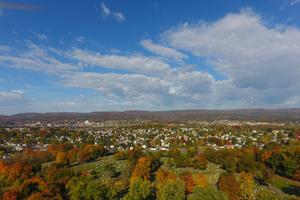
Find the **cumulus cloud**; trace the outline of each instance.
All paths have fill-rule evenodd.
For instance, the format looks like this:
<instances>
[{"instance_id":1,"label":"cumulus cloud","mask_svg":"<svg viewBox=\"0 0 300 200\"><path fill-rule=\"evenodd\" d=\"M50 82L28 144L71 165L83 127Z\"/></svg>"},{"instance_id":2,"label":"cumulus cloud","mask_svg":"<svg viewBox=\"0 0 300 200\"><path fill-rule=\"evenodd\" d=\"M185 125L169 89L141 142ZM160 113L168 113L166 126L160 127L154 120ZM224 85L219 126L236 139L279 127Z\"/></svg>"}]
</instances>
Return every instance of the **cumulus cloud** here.
<instances>
[{"instance_id":1,"label":"cumulus cloud","mask_svg":"<svg viewBox=\"0 0 300 200\"><path fill-rule=\"evenodd\" d=\"M273 27L268 27L259 16L249 11L243 11L240 13L227 15L223 18L217 21L210 23L202 23L195 25L185 25L169 31L165 33L165 37L174 48L184 49L196 56L206 59L209 64L216 70L231 80L238 86L244 88L251 87L257 89L265 89L274 87L279 88L287 88L295 84L299 84L300 67L300 60L298 59L300 55L300 32L297 28L281 26L281 28Z\"/></svg>"},{"instance_id":2,"label":"cumulus cloud","mask_svg":"<svg viewBox=\"0 0 300 200\"><path fill-rule=\"evenodd\" d=\"M125 17L123 13L119 12L115 12L111 11L111 9L106 5L102 2L100 4L100 11L103 18L105 19L111 16L112 17L119 22L121 22L125 21L126 18Z\"/></svg>"},{"instance_id":3,"label":"cumulus cloud","mask_svg":"<svg viewBox=\"0 0 300 200\"><path fill-rule=\"evenodd\" d=\"M62 79L62 84L67 87L73 87L93 89L98 91L107 98L116 99L123 101L125 98L128 102L130 99L134 105L136 101L141 101L140 97L143 97L143 101L147 98L150 102L144 102L152 105L151 101L155 98L155 105L160 105L168 106L181 102L185 103L187 105L192 103L198 106L199 100L203 100L203 97L211 94L214 81L213 77L209 74L204 72L190 72L174 71L161 77L153 77L142 74L127 74L107 73L103 74L87 72L79 72L63 76Z\"/></svg>"},{"instance_id":4,"label":"cumulus cloud","mask_svg":"<svg viewBox=\"0 0 300 200\"><path fill-rule=\"evenodd\" d=\"M141 43L142 46L151 52L155 54L157 54L163 57L170 58L168 59L173 59L177 61L182 61L182 60L187 57L182 53L172 48L171 48L157 44L153 43L151 39L150 41L149 39L147 40L142 40Z\"/></svg>"}]
</instances>

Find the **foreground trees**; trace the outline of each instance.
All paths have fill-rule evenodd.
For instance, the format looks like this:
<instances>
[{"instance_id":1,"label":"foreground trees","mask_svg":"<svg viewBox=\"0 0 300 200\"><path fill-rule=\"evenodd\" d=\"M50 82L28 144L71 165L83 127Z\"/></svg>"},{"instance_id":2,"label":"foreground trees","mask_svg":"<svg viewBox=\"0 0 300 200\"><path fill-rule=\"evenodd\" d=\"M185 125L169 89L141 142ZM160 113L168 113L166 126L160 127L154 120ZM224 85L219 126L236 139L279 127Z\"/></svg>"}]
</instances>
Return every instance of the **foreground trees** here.
<instances>
[{"instance_id":1,"label":"foreground trees","mask_svg":"<svg viewBox=\"0 0 300 200\"><path fill-rule=\"evenodd\" d=\"M141 178L135 178L130 180L129 191L127 195L124 198L124 200L150 200L151 198L152 191L151 186L151 182L148 180L144 180Z\"/></svg>"},{"instance_id":2,"label":"foreground trees","mask_svg":"<svg viewBox=\"0 0 300 200\"><path fill-rule=\"evenodd\" d=\"M157 192L157 199L160 200L183 200L185 197L185 187L184 182L179 179L175 180L169 179L164 182L164 183L159 189Z\"/></svg>"},{"instance_id":3,"label":"foreground trees","mask_svg":"<svg viewBox=\"0 0 300 200\"><path fill-rule=\"evenodd\" d=\"M229 173L225 173L221 174L218 180L218 182L217 184L219 189L225 193L226 193L229 199L232 200L239 200L240 198L239 194L240 192L239 184L238 183L234 175Z\"/></svg>"}]
</instances>

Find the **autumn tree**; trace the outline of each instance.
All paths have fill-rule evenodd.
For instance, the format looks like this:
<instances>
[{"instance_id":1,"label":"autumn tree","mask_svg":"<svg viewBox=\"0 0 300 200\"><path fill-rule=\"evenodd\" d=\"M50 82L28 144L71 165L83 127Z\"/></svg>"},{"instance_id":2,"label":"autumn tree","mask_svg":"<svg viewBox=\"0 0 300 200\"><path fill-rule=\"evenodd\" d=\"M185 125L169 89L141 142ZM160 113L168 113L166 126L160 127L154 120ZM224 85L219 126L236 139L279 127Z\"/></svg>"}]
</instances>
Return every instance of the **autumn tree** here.
<instances>
[{"instance_id":1,"label":"autumn tree","mask_svg":"<svg viewBox=\"0 0 300 200\"><path fill-rule=\"evenodd\" d=\"M137 147L136 147L132 149L127 152L126 156L127 160L128 160L132 163L135 163L138 158L143 156L143 153L141 148Z\"/></svg>"},{"instance_id":2,"label":"autumn tree","mask_svg":"<svg viewBox=\"0 0 300 200\"><path fill-rule=\"evenodd\" d=\"M203 154L199 154L201 155L198 155L193 159L192 164L193 168L198 169L205 170L207 168L208 162L206 158Z\"/></svg>"},{"instance_id":3,"label":"autumn tree","mask_svg":"<svg viewBox=\"0 0 300 200\"><path fill-rule=\"evenodd\" d=\"M56 163L63 164L67 162L67 153L65 152L58 152L56 155Z\"/></svg>"},{"instance_id":4,"label":"autumn tree","mask_svg":"<svg viewBox=\"0 0 300 200\"><path fill-rule=\"evenodd\" d=\"M254 171L254 176L255 178L260 184L267 185L271 178L272 178L274 174L274 170L268 168L262 163L258 163L257 166L257 168L255 172Z\"/></svg>"},{"instance_id":5,"label":"autumn tree","mask_svg":"<svg viewBox=\"0 0 300 200\"><path fill-rule=\"evenodd\" d=\"M35 193L34 193L29 196L26 200L46 200L49 199L42 194L44 193L39 192Z\"/></svg>"},{"instance_id":6,"label":"autumn tree","mask_svg":"<svg viewBox=\"0 0 300 200\"><path fill-rule=\"evenodd\" d=\"M195 174L193 175L193 179L195 183L195 185L202 188L207 186L208 184L206 177L205 178L204 174L200 173Z\"/></svg>"},{"instance_id":7,"label":"autumn tree","mask_svg":"<svg viewBox=\"0 0 300 200\"><path fill-rule=\"evenodd\" d=\"M193 190L195 186L196 185L192 175L190 172L185 173L184 175L182 175L181 179L182 179L185 185L185 189L186 193L192 193Z\"/></svg>"},{"instance_id":8,"label":"autumn tree","mask_svg":"<svg viewBox=\"0 0 300 200\"><path fill-rule=\"evenodd\" d=\"M151 183L149 180L140 178L136 178L130 181L129 191L124 198L124 200L146 200L151 199Z\"/></svg>"},{"instance_id":9,"label":"autumn tree","mask_svg":"<svg viewBox=\"0 0 300 200\"><path fill-rule=\"evenodd\" d=\"M156 171L155 176L156 174L155 184L156 182L156 188L159 190L166 181L170 179L171 180L176 180L177 178L174 174L166 170L160 168L160 169Z\"/></svg>"},{"instance_id":10,"label":"autumn tree","mask_svg":"<svg viewBox=\"0 0 300 200\"><path fill-rule=\"evenodd\" d=\"M147 157L142 157L140 158L139 158L136 165L135 166L134 170L133 170L131 178L139 178L147 180L149 180L150 176L151 166L152 161L151 158Z\"/></svg>"},{"instance_id":11,"label":"autumn tree","mask_svg":"<svg viewBox=\"0 0 300 200\"><path fill-rule=\"evenodd\" d=\"M243 172L241 172L240 175L240 195L243 200L254 200L254 182L253 177L251 173Z\"/></svg>"},{"instance_id":12,"label":"autumn tree","mask_svg":"<svg viewBox=\"0 0 300 200\"><path fill-rule=\"evenodd\" d=\"M116 160L122 160L126 159L126 153L123 151L118 151L113 155Z\"/></svg>"},{"instance_id":13,"label":"autumn tree","mask_svg":"<svg viewBox=\"0 0 300 200\"><path fill-rule=\"evenodd\" d=\"M261 157L260 157L262 162L264 162L268 160L272 155L273 152L271 151L264 151L263 153L262 151Z\"/></svg>"},{"instance_id":14,"label":"autumn tree","mask_svg":"<svg viewBox=\"0 0 300 200\"><path fill-rule=\"evenodd\" d=\"M227 194L229 199L232 200L238 200L240 199L239 195L240 191L239 185L234 175L229 173L225 173L221 174L218 180L218 182L217 184L219 189Z\"/></svg>"},{"instance_id":15,"label":"autumn tree","mask_svg":"<svg viewBox=\"0 0 300 200\"><path fill-rule=\"evenodd\" d=\"M159 189L157 192L157 200L181 200L185 199L185 186L184 182L179 179L177 180L168 179Z\"/></svg>"},{"instance_id":16,"label":"autumn tree","mask_svg":"<svg viewBox=\"0 0 300 200\"><path fill-rule=\"evenodd\" d=\"M4 193L2 197L2 200L17 200L18 198L18 191L15 189L11 189L13 190L9 190Z\"/></svg>"}]
</instances>

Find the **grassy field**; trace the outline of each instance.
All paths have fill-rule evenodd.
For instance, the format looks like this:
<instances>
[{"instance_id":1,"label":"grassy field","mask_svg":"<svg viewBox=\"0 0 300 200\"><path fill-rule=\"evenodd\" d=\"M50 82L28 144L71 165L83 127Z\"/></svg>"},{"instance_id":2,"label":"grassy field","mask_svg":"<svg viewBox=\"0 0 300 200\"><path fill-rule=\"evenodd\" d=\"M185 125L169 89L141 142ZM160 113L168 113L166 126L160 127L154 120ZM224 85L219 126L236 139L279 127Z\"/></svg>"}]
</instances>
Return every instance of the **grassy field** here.
<instances>
[{"instance_id":1,"label":"grassy field","mask_svg":"<svg viewBox=\"0 0 300 200\"><path fill-rule=\"evenodd\" d=\"M97 161L85 163L73 166L73 167L70 168L76 171L91 171L91 170L97 174L99 174L103 175L111 173L112 169L113 170L117 172L121 172L129 168L126 166L128 165L127 161L123 160L117 160L112 156L104 156L106 157L99 158Z\"/></svg>"},{"instance_id":2,"label":"grassy field","mask_svg":"<svg viewBox=\"0 0 300 200\"><path fill-rule=\"evenodd\" d=\"M295 181L287 178L276 175L272 178L271 183L271 185L276 188L280 190L284 193L291 195L295 195L299 197L300 197L300 182Z\"/></svg>"}]
</instances>

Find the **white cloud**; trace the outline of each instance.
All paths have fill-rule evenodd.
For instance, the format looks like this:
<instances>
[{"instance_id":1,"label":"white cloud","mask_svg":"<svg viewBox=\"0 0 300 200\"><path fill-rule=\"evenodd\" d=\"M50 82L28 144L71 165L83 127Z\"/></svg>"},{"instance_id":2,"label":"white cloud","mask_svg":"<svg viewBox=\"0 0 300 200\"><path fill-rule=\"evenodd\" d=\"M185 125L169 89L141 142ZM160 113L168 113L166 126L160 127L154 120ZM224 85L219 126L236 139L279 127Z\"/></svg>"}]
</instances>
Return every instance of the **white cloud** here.
<instances>
[{"instance_id":1,"label":"white cloud","mask_svg":"<svg viewBox=\"0 0 300 200\"><path fill-rule=\"evenodd\" d=\"M238 86L244 88L251 87L256 89L279 88L286 88L300 83L300 67L300 31L296 28L280 26L281 28L266 26L260 17L255 14L248 11L242 11L241 13L235 14L229 14L217 21L212 23L201 23L197 25L185 25L169 31L164 35L173 47L189 51L196 56L206 59L209 64L216 70L231 80Z\"/></svg>"},{"instance_id":2,"label":"white cloud","mask_svg":"<svg viewBox=\"0 0 300 200\"><path fill-rule=\"evenodd\" d=\"M116 13L112 13L112 14L114 17L118 22L122 22L125 21L126 18L125 17L123 13L118 12Z\"/></svg>"},{"instance_id":3,"label":"white cloud","mask_svg":"<svg viewBox=\"0 0 300 200\"><path fill-rule=\"evenodd\" d=\"M177 61L182 61L186 56L180 52L176 50L175 49L160 45L153 43L151 40L147 39L149 40L142 40L141 43L142 46L151 52L167 58L173 59Z\"/></svg>"},{"instance_id":4,"label":"white cloud","mask_svg":"<svg viewBox=\"0 0 300 200\"><path fill-rule=\"evenodd\" d=\"M108 17L110 14L110 10L102 1L100 5L101 6L101 10L100 8L101 13L104 17Z\"/></svg>"},{"instance_id":5,"label":"white cloud","mask_svg":"<svg viewBox=\"0 0 300 200\"><path fill-rule=\"evenodd\" d=\"M10 102L22 99L24 94L24 91L20 90L14 90L10 91L0 91L0 101L1 103L6 102Z\"/></svg>"},{"instance_id":6,"label":"white cloud","mask_svg":"<svg viewBox=\"0 0 300 200\"><path fill-rule=\"evenodd\" d=\"M48 39L47 35L43 34L40 34L36 33L35 35L37 38L38 39L42 41L48 41Z\"/></svg>"},{"instance_id":7,"label":"white cloud","mask_svg":"<svg viewBox=\"0 0 300 200\"><path fill-rule=\"evenodd\" d=\"M77 63L73 62L64 62L60 60L62 55L57 55L60 51L53 48L41 47L30 42L27 43L27 48L23 50L18 50L11 48L5 48L6 51L0 51L0 61L2 65L14 68L19 68L32 70L45 72L52 73L61 73L64 71L75 70L81 67ZM53 53L60 57L60 58L56 58L56 57Z\"/></svg>"},{"instance_id":8,"label":"white cloud","mask_svg":"<svg viewBox=\"0 0 300 200\"><path fill-rule=\"evenodd\" d=\"M99 91L104 95L108 97L122 97L120 96L135 97L144 94L154 93L158 94L163 93L167 93L168 89L168 83L165 81L155 77L150 77L140 74L125 74L107 73L103 74L95 73L79 72L74 74L63 76L63 85L70 87L75 87L95 89Z\"/></svg>"},{"instance_id":9,"label":"white cloud","mask_svg":"<svg viewBox=\"0 0 300 200\"><path fill-rule=\"evenodd\" d=\"M82 43L87 39L83 36L79 36L75 38L75 41L79 43Z\"/></svg>"},{"instance_id":10,"label":"white cloud","mask_svg":"<svg viewBox=\"0 0 300 200\"><path fill-rule=\"evenodd\" d=\"M71 54L75 60L76 59L81 62L93 66L104 67L114 69L119 69L128 71L132 72L149 74L158 75L166 73L170 70L170 65L157 58L146 57L141 55L122 56L120 55L103 55L98 53L85 51L80 49L76 49L71 52Z\"/></svg>"},{"instance_id":11,"label":"white cloud","mask_svg":"<svg viewBox=\"0 0 300 200\"><path fill-rule=\"evenodd\" d=\"M100 10L101 14L104 19L111 16L117 20L118 22L122 22L125 21L126 18L125 17L123 13L119 12L112 12L110 8L102 2L100 4Z\"/></svg>"},{"instance_id":12,"label":"white cloud","mask_svg":"<svg viewBox=\"0 0 300 200\"><path fill-rule=\"evenodd\" d=\"M10 47L5 45L0 45L0 51L4 52L8 52L12 50L13 48Z\"/></svg>"},{"instance_id":13,"label":"white cloud","mask_svg":"<svg viewBox=\"0 0 300 200\"><path fill-rule=\"evenodd\" d=\"M123 100L130 101L130 99L134 105L136 101L140 101L142 96L144 101L146 98L151 100L155 99L155 105L168 106L181 102L187 105L193 103L198 104L199 100L203 100L203 97L211 94L214 81L212 76L203 72L195 72L173 71L173 72L161 77L153 77L141 74L128 74L106 73L105 74L81 72L66 75L62 77L62 82L65 87L75 87L93 89L98 91L108 99L114 100L118 99L120 104ZM151 102L144 103L152 104Z\"/></svg>"},{"instance_id":14,"label":"white cloud","mask_svg":"<svg viewBox=\"0 0 300 200\"><path fill-rule=\"evenodd\" d=\"M293 0L290 2L290 6L293 6L299 3L300 3L300 0Z\"/></svg>"}]
</instances>

